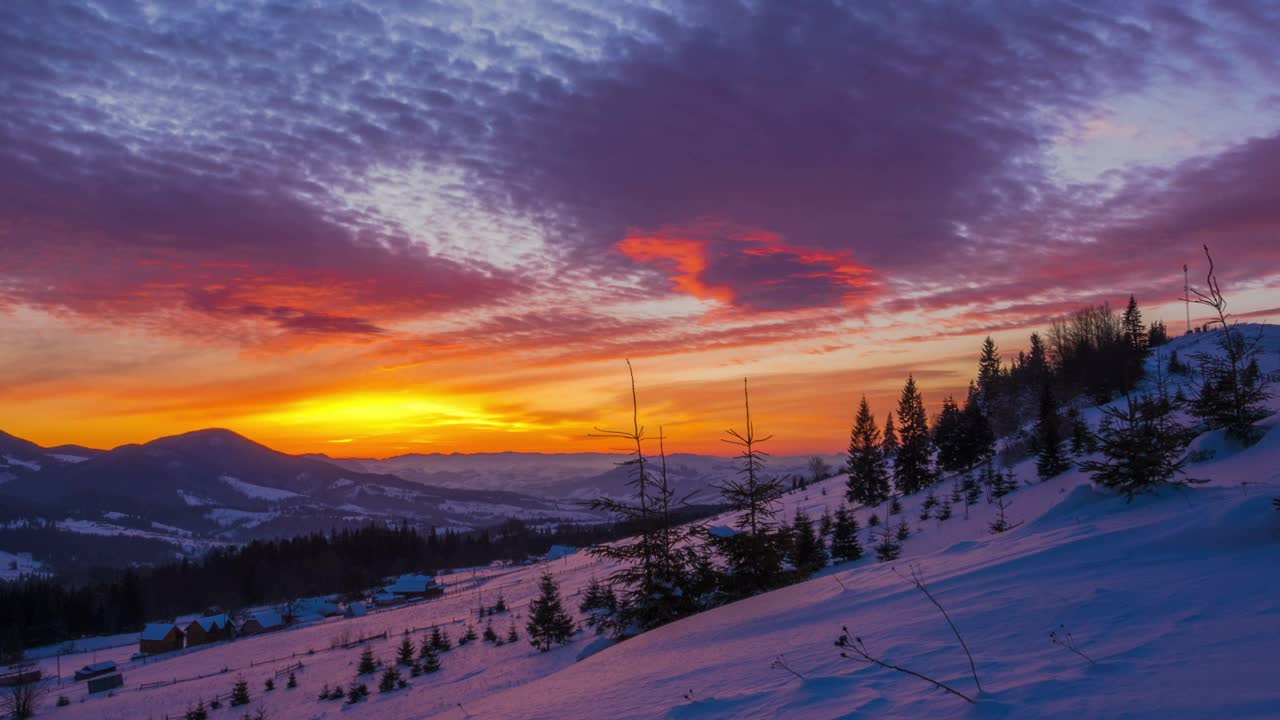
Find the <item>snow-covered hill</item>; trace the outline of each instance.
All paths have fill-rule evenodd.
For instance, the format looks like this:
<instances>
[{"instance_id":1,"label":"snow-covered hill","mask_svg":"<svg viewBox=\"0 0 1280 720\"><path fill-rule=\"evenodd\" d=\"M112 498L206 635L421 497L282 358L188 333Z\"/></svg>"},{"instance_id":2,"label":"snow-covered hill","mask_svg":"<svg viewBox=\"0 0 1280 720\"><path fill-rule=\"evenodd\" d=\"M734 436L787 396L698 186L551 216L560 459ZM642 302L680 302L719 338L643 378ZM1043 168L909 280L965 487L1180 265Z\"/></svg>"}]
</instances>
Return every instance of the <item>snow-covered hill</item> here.
<instances>
[{"instance_id":1,"label":"snow-covered hill","mask_svg":"<svg viewBox=\"0 0 1280 720\"><path fill-rule=\"evenodd\" d=\"M226 693L242 674L269 718L677 718L845 718L860 717L1019 718L1276 718L1280 702L1274 659L1280 649L1280 517L1271 504L1280 491L1280 414L1266 420L1264 439L1246 450L1223 444L1191 470L1211 483L1139 497L1131 503L1095 488L1074 470L1041 484L1029 460L1013 468L1024 487L1011 495L1010 519L1021 525L1001 535L987 533L995 509L982 501L944 521L918 519L921 497L906 498L903 513L914 531L899 562L881 565L872 557L830 568L807 582L715 609L612 646L586 634L544 655L524 642L497 647L479 642L444 653L439 674L410 679L410 687L352 705L315 699L321 685L351 684L360 648L329 650L337 639L388 633L370 645L388 663L405 629L419 642L433 624L445 624L456 639L476 607L503 595L516 611L494 619L499 632L519 623L542 566L487 571L446 577L450 590L444 598L352 619L334 619L268 636L249 638L139 665L126 662L133 647L98 651L97 658L123 662L127 686L112 697L85 697L83 684L67 690L70 706L42 710L47 718L171 718L200 699ZM875 654L977 696L974 707L913 677L843 659L832 643L845 625ZM579 553L550 563L570 601L590 580L608 574L613 566ZM843 476L785 496L782 518L803 507L814 518L840 504ZM903 575L917 568L972 648L984 692L976 692L966 660L941 614ZM298 689L261 689L273 672L300 661ZM1053 632L1069 632L1088 660L1050 641ZM142 690L138 686L213 673L210 677ZM89 662L88 653L62 659L63 671ZM240 712L223 708L210 717L240 718ZM779 654L796 674L771 667ZM1275 371L1280 356L1271 354L1263 370ZM871 509L856 513L864 528Z\"/></svg>"}]
</instances>

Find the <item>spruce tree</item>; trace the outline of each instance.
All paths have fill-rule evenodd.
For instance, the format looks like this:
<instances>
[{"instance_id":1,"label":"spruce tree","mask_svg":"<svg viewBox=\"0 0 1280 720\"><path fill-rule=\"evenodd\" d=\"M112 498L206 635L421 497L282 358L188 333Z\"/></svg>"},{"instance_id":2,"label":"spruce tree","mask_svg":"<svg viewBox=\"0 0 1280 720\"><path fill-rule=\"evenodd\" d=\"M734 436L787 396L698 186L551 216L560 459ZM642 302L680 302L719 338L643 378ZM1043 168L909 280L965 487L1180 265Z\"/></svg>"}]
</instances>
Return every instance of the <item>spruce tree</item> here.
<instances>
[{"instance_id":1,"label":"spruce tree","mask_svg":"<svg viewBox=\"0 0 1280 720\"><path fill-rule=\"evenodd\" d=\"M592 555L620 562L619 568L608 579L622 591L608 623L617 633L624 634L651 629L695 612L697 593L694 588L694 569L702 552L702 546L687 542L691 531L673 520L673 511L680 505L668 480L664 440L660 427L657 438L660 452L657 473L652 470L653 460L644 453L645 429L639 422L638 403L634 374L628 360L632 405L632 428L625 430L602 430L600 436L624 440L634 449L621 465L629 474L628 486L633 495L627 501L605 496L591 502L594 509L607 511L620 521L634 525L638 532L633 542L601 544L590 549Z\"/></svg>"},{"instance_id":2,"label":"spruce tree","mask_svg":"<svg viewBox=\"0 0 1280 720\"><path fill-rule=\"evenodd\" d=\"M394 691L401 681L401 676L397 664L389 664L384 670L380 678L379 685L379 691L383 693Z\"/></svg>"},{"instance_id":3,"label":"spruce tree","mask_svg":"<svg viewBox=\"0 0 1280 720\"><path fill-rule=\"evenodd\" d=\"M900 494L911 494L932 484L934 476L931 460L931 443L927 418L922 398L916 387L913 376L909 375L901 395L897 412L899 441L900 445L894 466L894 479L896 491Z\"/></svg>"},{"instance_id":4,"label":"spruce tree","mask_svg":"<svg viewBox=\"0 0 1280 720\"><path fill-rule=\"evenodd\" d=\"M1185 449L1190 432L1177 421L1173 403L1165 394L1127 399L1124 406L1107 407L1098 432L1103 459L1086 461L1080 464L1081 470L1090 474L1094 483L1122 492L1129 501L1137 494L1151 491L1162 484L1178 482L1174 479L1184 474L1187 457ZM1184 478L1179 482L1186 483L1201 481Z\"/></svg>"},{"instance_id":5,"label":"spruce tree","mask_svg":"<svg viewBox=\"0 0 1280 720\"><path fill-rule=\"evenodd\" d=\"M826 567L829 558L825 545L815 533L811 519L802 509L797 509L794 519L791 533L792 541L791 560L792 564L801 575L810 575Z\"/></svg>"},{"instance_id":6,"label":"spruce tree","mask_svg":"<svg viewBox=\"0 0 1280 720\"><path fill-rule=\"evenodd\" d=\"M485 628L482 634L483 639L488 642L492 643L497 641L498 637L492 623L492 620L488 620L486 624Z\"/></svg>"},{"instance_id":7,"label":"spruce tree","mask_svg":"<svg viewBox=\"0 0 1280 720\"><path fill-rule=\"evenodd\" d=\"M863 551L858 538L859 528L855 515L845 506L841 505L836 511L831 543L831 554L837 562L846 562L858 560L862 557Z\"/></svg>"},{"instance_id":8,"label":"spruce tree","mask_svg":"<svg viewBox=\"0 0 1280 720\"><path fill-rule=\"evenodd\" d=\"M440 663L438 657L430 644L424 642L420 656L421 663L420 666L422 672L428 674L436 672L440 669Z\"/></svg>"},{"instance_id":9,"label":"spruce tree","mask_svg":"<svg viewBox=\"0 0 1280 720\"><path fill-rule=\"evenodd\" d=\"M1039 477L1042 481L1069 470L1070 464L1063 450L1060 429L1060 420L1057 403L1050 384L1046 382L1042 386L1036 430L1037 459L1036 464Z\"/></svg>"},{"instance_id":10,"label":"spruce tree","mask_svg":"<svg viewBox=\"0 0 1280 720\"><path fill-rule=\"evenodd\" d=\"M1122 319L1122 324L1125 341L1133 351L1140 354L1145 352L1148 334L1134 295L1131 294Z\"/></svg>"},{"instance_id":11,"label":"spruce tree","mask_svg":"<svg viewBox=\"0 0 1280 720\"><path fill-rule=\"evenodd\" d=\"M822 539L829 538L833 532L834 522L833 518L829 511L824 507L823 513L820 518L818 528L818 536Z\"/></svg>"},{"instance_id":12,"label":"spruce tree","mask_svg":"<svg viewBox=\"0 0 1280 720\"><path fill-rule=\"evenodd\" d=\"M950 499L946 499L940 504L936 513L936 519L940 521L945 521L951 518L952 514L952 503Z\"/></svg>"},{"instance_id":13,"label":"spruce tree","mask_svg":"<svg viewBox=\"0 0 1280 720\"><path fill-rule=\"evenodd\" d=\"M947 396L943 402L933 430L933 440L937 450L937 458L940 469L946 472L957 472L968 466L970 449L959 407L952 396Z\"/></svg>"},{"instance_id":14,"label":"spruce tree","mask_svg":"<svg viewBox=\"0 0 1280 720\"><path fill-rule=\"evenodd\" d=\"M398 649L397 658L397 664L402 665L409 666L414 663L415 649L411 640L407 635L404 636Z\"/></svg>"},{"instance_id":15,"label":"spruce tree","mask_svg":"<svg viewBox=\"0 0 1280 720\"><path fill-rule=\"evenodd\" d=\"M444 652L450 650L452 645L451 641L446 630L437 626L432 628L432 632L430 638L430 645L433 650L437 652Z\"/></svg>"},{"instance_id":16,"label":"spruce tree","mask_svg":"<svg viewBox=\"0 0 1280 720\"><path fill-rule=\"evenodd\" d=\"M882 529L880 537L880 541L875 548L877 559L881 562L889 562L897 559L901 553L901 544L894 538L894 530L885 524Z\"/></svg>"},{"instance_id":17,"label":"spruce tree","mask_svg":"<svg viewBox=\"0 0 1280 720\"><path fill-rule=\"evenodd\" d=\"M249 704L250 698L248 684L244 677L240 675L237 679L233 687L230 700L230 706L239 706Z\"/></svg>"},{"instance_id":18,"label":"spruce tree","mask_svg":"<svg viewBox=\"0 0 1280 720\"><path fill-rule=\"evenodd\" d=\"M996 399L1001 372L1001 362L996 345L992 337L986 336L980 352L977 380L977 388L981 401L990 408Z\"/></svg>"},{"instance_id":19,"label":"spruce tree","mask_svg":"<svg viewBox=\"0 0 1280 720\"><path fill-rule=\"evenodd\" d=\"M900 447L899 438L895 426L892 410L886 417L882 442L883 455L886 461L895 461Z\"/></svg>"},{"instance_id":20,"label":"spruce tree","mask_svg":"<svg viewBox=\"0 0 1280 720\"><path fill-rule=\"evenodd\" d=\"M880 504L889 493L889 477L883 441L865 396L862 397L851 434L847 465L848 481L847 499L853 503L869 506ZM887 429L892 430L891 424Z\"/></svg>"},{"instance_id":21,"label":"spruce tree","mask_svg":"<svg viewBox=\"0 0 1280 720\"><path fill-rule=\"evenodd\" d=\"M910 535L910 529L906 518L904 517L897 526L895 532L896 538L900 543L908 539Z\"/></svg>"},{"instance_id":22,"label":"spruce tree","mask_svg":"<svg viewBox=\"0 0 1280 720\"><path fill-rule=\"evenodd\" d=\"M514 622L510 626L509 631L506 638L508 643L513 643L518 641L519 637L516 626Z\"/></svg>"},{"instance_id":23,"label":"spruce tree","mask_svg":"<svg viewBox=\"0 0 1280 720\"><path fill-rule=\"evenodd\" d=\"M357 667L357 672L359 675L370 674L377 670L377 663L371 648L366 646L362 652Z\"/></svg>"},{"instance_id":24,"label":"spruce tree","mask_svg":"<svg viewBox=\"0 0 1280 720\"><path fill-rule=\"evenodd\" d=\"M959 471L967 470L995 455L995 435L986 411L983 409L976 386L971 383L964 408L961 413L960 423L962 430L963 443Z\"/></svg>"},{"instance_id":25,"label":"spruce tree","mask_svg":"<svg viewBox=\"0 0 1280 720\"><path fill-rule=\"evenodd\" d=\"M729 430L727 442L742 448L738 456L738 477L725 482L718 487L728 508L737 514L736 526L739 532L726 537L712 536L709 541L725 560L727 567L724 584L732 595L745 596L769 590L780 584L783 555L783 538L774 521L783 492L782 482L776 478L766 478L764 474L767 454L758 449L759 444L768 440L770 436L762 438L756 435L751 416L746 384L744 380L744 401L746 413L745 431Z\"/></svg>"},{"instance_id":26,"label":"spruce tree","mask_svg":"<svg viewBox=\"0 0 1280 720\"><path fill-rule=\"evenodd\" d=\"M572 619L564 608L558 585L548 569L540 577L538 581L540 596L532 601L529 608L529 618L526 628L530 638L531 645L543 652L549 651L554 644L563 644L568 642L574 630L574 624Z\"/></svg>"},{"instance_id":27,"label":"spruce tree","mask_svg":"<svg viewBox=\"0 0 1280 720\"><path fill-rule=\"evenodd\" d=\"M601 633L609 628L617 609L618 604L616 596L611 587L592 577L579 605L579 610L586 618L586 625L596 630L597 634Z\"/></svg>"}]
</instances>

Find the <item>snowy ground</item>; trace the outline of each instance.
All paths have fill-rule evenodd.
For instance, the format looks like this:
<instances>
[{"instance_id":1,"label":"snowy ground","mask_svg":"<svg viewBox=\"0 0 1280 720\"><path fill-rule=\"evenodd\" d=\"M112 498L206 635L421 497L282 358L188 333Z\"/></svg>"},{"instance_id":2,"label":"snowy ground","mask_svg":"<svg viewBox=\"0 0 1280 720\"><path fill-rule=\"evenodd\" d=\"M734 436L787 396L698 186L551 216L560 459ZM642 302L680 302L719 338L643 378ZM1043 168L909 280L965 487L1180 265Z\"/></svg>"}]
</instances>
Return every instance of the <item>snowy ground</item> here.
<instances>
[{"instance_id":1,"label":"snowy ground","mask_svg":"<svg viewBox=\"0 0 1280 720\"><path fill-rule=\"evenodd\" d=\"M810 581L703 613L600 651L597 639L587 635L543 655L525 642L497 647L479 642L443 654L441 673L411 680L411 688L381 696L374 676L364 677L374 696L354 706L315 699L322 684L351 684L361 648L330 650L335 641L388 632L370 645L387 662L407 628L418 643L433 624L445 624L455 640L479 603L491 604L500 590L516 611L494 619L500 635L515 621L524 636L522 612L542 566L482 570L446 576L451 593L437 600L210 647L140 665L127 662L133 647L98 651L96 658L122 662L127 686L112 697L86 697L83 683L62 689L73 703L60 709L47 702L41 716L101 720L175 717L198 699L227 693L238 674L248 679L254 699L272 719L370 718L840 718L865 717L1048 718L1275 718L1280 716L1280 688L1274 663L1280 644L1280 519L1270 504L1280 489L1280 416L1271 417L1261 442L1243 451L1211 436L1199 440L1219 452L1191 469L1210 484L1138 498L1132 503L1095 489L1076 471L1039 484L1030 462L1015 469L1026 486L1011 496L1010 519L1023 524L1002 536L986 533L995 509L982 501L945 522L918 520L920 496L903 502L913 533L899 562L879 565L872 557L829 569ZM908 676L842 659L833 644L843 624L862 637L870 651L978 696L976 707ZM977 694L963 653L937 610L901 576L916 566L959 627L974 654L984 692ZM845 478L840 476L785 498L784 518L802 506L815 518L838 505ZM611 567L581 554L550 563L569 597ZM300 660L299 688L262 691L265 678ZM1052 643L1048 633L1064 627L1096 665ZM61 659L64 676L95 658L87 653ZM145 690L138 686L213 673L211 677ZM801 678L770 666L779 653ZM241 711L223 708L210 717L239 719ZM857 512L864 529L870 510Z\"/></svg>"}]
</instances>

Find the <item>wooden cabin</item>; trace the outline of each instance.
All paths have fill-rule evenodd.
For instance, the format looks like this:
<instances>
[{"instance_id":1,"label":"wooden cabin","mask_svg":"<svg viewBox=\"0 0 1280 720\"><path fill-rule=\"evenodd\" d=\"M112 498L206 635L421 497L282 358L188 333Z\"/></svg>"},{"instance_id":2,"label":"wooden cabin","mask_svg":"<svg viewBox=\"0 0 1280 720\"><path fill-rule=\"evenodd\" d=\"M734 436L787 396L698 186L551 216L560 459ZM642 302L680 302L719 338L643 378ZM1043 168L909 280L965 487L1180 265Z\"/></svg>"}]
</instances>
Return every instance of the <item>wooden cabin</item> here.
<instances>
[{"instance_id":1,"label":"wooden cabin","mask_svg":"<svg viewBox=\"0 0 1280 720\"><path fill-rule=\"evenodd\" d=\"M152 623L145 627L140 639L140 652L148 655L175 651L183 648L185 636L183 630L173 623Z\"/></svg>"},{"instance_id":2,"label":"wooden cabin","mask_svg":"<svg viewBox=\"0 0 1280 720\"><path fill-rule=\"evenodd\" d=\"M89 679L87 684L89 694L112 690L123 686L123 676L119 672L114 674L104 675Z\"/></svg>"},{"instance_id":3,"label":"wooden cabin","mask_svg":"<svg viewBox=\"0 0 1280 720\"><path fill-rule=\"evenodd\" d=\"M191 647L231 639L233 635L230 618L225 614L204 617L194 620L186 626L185 631L187 647Z\"/></svg>"},{"instance_id":4,"label":"wooden cabin","mask_svg":"<svg viewBox=\"0 0 1280 720\"><path fill-rule=\"evenodd\" d=\"M245 620L240 629L240 635L253 635L282 629L285 625L280 613L274 610L262 610L251 615Z\"/></svg>"}]
</instances>

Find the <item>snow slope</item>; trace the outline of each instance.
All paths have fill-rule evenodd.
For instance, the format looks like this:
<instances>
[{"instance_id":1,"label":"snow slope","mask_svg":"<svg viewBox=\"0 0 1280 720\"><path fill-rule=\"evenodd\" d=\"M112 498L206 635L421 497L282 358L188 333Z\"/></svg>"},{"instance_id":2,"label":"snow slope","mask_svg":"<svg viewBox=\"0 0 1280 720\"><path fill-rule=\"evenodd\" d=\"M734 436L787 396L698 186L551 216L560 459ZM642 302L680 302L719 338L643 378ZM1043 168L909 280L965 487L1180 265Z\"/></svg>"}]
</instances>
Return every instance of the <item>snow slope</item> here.
<instances>
[{"instance_id":1,"label":"snow slope","mask_svg":"<svg viewBox=\"0 0 1280 720\"><path fill-rule=\"evenodd\" d=\"M1271 417L1262 440L1246 450L1219 443L1220 452L1192 468L1211 483L1137 498L1133 503L1094 488L1076 471L1040 484L1029 461L1014 468L1025 486L1011 496L1010 519L1022 524L1001 536L986 533L995 509L982 501L944 522L918 520L920 496L903 502L913 533L899 562L879 565L872 557L835 567L804 583L709 611L608 648L588 634L543 655L524 642L495 647L479 642L443 654L441 673L409 680L411 688L384 695L376 691L377 676L364 677L374 696L354 706L315 699L322 684L350 684L361 648L330 650L334 642L388 632L370 643L378 657L389 661L405 629L419 642L433 624L445 624L456 640L473 609L503 594L516 612L498 617L494 626L503 635L513 620L519 624L541 566L485 570L442 576L449 592L441 599L204 648L139 665L128 661L132 648L98 651L97 658L123 662L127 688L110 697L85 698L83 684L64 692L73 702L64 708L45 707L42 717L110 719L174 717L196 700L227 692L241 673L270 718L670 718L674 719L912 717L965 718L1275 718L1280 716L1280 688L1273 663L1280 645L1280 519L1270 503L1280 492L1280 416ZM913 677L843 659L833 644L843 624L862 637L870 651L978 697L974 707ZM782 518L803 507L814 517L839 505L843 476L785 496ZM570 600L594 576L605 576L612 567L580 553L550 563ZM984 691L977 694L964 656L938 610L902 576L915 566L961 630L974 655ZM262 691L265 678L299 660L299 688ZM1051 642L1049 632L1065 628L1096 665ZM138 685L210 674L215 676L146 690ZM63 672L91 661L84 654L63 659ZM779 654L800 677L770 665ZM210 717L238 718L240 713L222 709ZM864 528L870 509L856 513Z\"/></svg>"}]
</instances>

